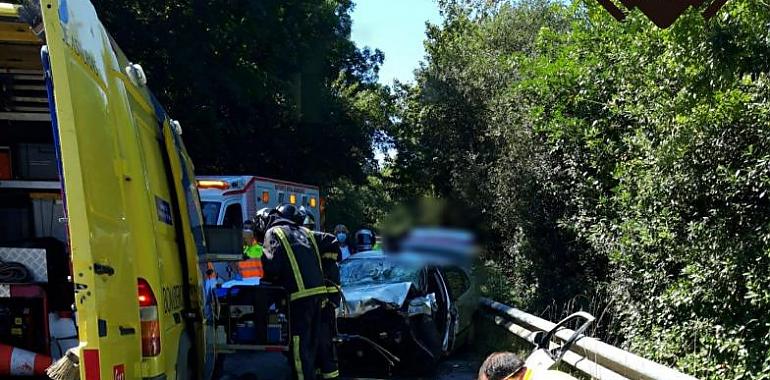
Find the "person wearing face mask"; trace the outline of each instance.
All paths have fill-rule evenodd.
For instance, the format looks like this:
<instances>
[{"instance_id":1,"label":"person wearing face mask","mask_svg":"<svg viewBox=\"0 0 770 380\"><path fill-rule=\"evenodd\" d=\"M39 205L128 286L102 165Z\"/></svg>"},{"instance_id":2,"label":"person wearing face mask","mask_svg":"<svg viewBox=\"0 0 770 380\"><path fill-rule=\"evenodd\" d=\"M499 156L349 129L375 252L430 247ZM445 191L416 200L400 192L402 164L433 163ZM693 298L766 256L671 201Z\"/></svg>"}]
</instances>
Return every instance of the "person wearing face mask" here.
<instances>
[{"instance_id":1,"label":"person wearing face mask","mask_svg":"<svg viewBox=\"0 0 770 380\"><path fill-rule=\"evenodd\" d=\"M355 247L349 243L349 231L347 227L342 224L338 224L334 229L334 233L337 238L339 244L341 255L341 261L346 259L355 253Z\"/></svg>"}]
</instances>

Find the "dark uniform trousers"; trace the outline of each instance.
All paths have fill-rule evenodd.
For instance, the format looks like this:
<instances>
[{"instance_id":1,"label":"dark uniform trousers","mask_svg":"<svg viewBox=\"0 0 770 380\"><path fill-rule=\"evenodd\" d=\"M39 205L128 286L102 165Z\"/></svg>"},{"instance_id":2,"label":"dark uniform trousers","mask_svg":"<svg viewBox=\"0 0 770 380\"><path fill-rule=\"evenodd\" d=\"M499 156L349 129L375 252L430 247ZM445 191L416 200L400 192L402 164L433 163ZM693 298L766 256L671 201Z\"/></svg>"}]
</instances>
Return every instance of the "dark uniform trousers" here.
<instances>
[{"instance_id":1,"label":"dark uniform trousers","mask_svg":"<svg viewBox=\"0 0 770 380\"><path fill-rule=\"evenodd\" d=\"M322 306L320 322L320 337L318 355L319 377L323 380L335 379L339 377L337 350L333 340L337 333L336 318L336 308L340 303L339 283L340 279L338 264L341 256L339 246L335 236L327 233L313 232L315 247L319 253L324 274L324 280L327 291L327 297Z\"/></svg>"},{"instance_id":2,"label":"dark uniform trousers","mask_svg":"<svg viewBox=\"0 0 770 380\"><path fill-rule=\"evenodd\" d=\"M322 303L326 300L327 289L324 285L323 273L316 243L311 232L289 225L284 224L270 228L265 234L265 252L263 258L266 279L286 288L290 296L290 328L291 336L289 361L296 380L312 380L316 378L317 358L320 340Z\"/></svg>"},{"instance_id":3,"label":"dark uniform trousers","mask_svg":"<svg viewBox=\"0 0 770 380\"><path fill-rule=\"evenodd\" d=\"M338 362L337 354L333 339L336 334L336 305L327 298L321 308L319 337L318 364L320 368L320 377L326 380L331 379L335 379L339 377Z\"/></svg>"},{"instance_id":4,"label":"dark uniform trousers","mask_svg":"<svg viewBox=\"0 0 770 380\"><path fill-rule=\"evenodd\" d=\"M323 339L322 328L322 312L321 305L324 300L325 296L313 296L290 302L290 319L292 336L290 362L293 372L297 375L296 380L313 380L316 376L316 358L318 354L320 343Z\"/></svg>"}]
</instances>

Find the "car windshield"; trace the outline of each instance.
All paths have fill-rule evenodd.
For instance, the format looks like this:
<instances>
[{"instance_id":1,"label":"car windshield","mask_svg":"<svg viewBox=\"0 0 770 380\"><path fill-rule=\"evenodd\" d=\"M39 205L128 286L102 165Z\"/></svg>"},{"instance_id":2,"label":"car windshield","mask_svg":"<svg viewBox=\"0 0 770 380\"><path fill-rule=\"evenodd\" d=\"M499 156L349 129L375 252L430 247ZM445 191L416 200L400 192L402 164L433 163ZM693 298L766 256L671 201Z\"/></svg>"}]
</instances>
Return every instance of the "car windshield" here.
<instances>
[{"instance_id":1,"label":"car windshield","mask_svg":"<svg viewBox=\"0 0 770 380\"><path fill-rule=\"evenodd\" d=\"M211 201L201 201L201 209L204 219L204 225L216 225L218 221L219 211L221 206L221 202Z\"/></svg>"},{"instance_id":2,"label":"car windshield","mask_svg":"<svg viewBox=\"0 0 770 380\"><path fill-rule=\"evenodd\" d=\"M419 283L419 275L421 267L413 263L387 258L369 258L365 259L354 259L344 261L341 266L340 277L342 286L357 285L365 285L410 282Z\"/></svg>"}]
</instances>

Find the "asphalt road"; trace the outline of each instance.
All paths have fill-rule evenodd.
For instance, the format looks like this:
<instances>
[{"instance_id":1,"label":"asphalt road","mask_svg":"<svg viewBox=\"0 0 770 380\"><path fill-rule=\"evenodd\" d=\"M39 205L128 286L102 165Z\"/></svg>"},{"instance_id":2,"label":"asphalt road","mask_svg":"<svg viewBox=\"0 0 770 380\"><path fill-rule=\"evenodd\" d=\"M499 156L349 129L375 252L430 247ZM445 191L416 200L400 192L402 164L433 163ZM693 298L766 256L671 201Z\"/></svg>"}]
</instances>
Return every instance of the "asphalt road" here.
<instances>
[{"instance_id":1,"label":"asphalt road","mask_svg":"<svg viewBox=\"0 0 770 380\"><path fill-rule=\"evenodd\" d=\"M462 354L455 357L451 357L440 365L436 372L435 379L448 380L471 380L476 379L478 369L481 363L474 358L471 358L469 354Z\"/></svg>"},{"instance_id":2,"label":"asphalt road","mask_svg":"<svg viewBox=\"0 0 770 380\"><path fill-rule=\"evenodd\" d=\"M219 379L226 380L256 379L261 380L285 380L289 378L289 370L288 363L283 355L279 353L249 352L241 352L223 356L222 371L223 375ZM443 380L472 380L476 378L476 373L480 364L478 360L471 353L460 353L448 358L440 363L433 375L421 377L353 377L347 376L343 373L342 379L348 380L379 379L408 380L428 379Z\"/></svg>"}]
</instances>

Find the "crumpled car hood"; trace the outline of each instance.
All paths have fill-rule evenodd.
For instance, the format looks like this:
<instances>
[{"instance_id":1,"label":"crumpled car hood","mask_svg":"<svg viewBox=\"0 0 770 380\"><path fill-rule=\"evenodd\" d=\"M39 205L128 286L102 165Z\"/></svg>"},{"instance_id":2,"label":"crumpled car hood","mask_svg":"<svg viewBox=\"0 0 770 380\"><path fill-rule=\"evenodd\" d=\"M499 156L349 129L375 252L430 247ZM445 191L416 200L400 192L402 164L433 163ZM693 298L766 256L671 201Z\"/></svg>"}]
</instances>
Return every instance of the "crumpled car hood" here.
<instances>
[{"instance_id":1,"label":"crumpled car hood","mask_svg":"<svg viewBox=\"0 0 770 380\"><path fill-rule=\"evenodd\" d=\"M354 318L381 307L385 305L396 309L401 308L406 300L410 290L415 285L411 282L402 282L398 283L354 286L343 287L344 303L343 301L344 310L338 310L339 315L349 318Z\"/></svg>"}]
</instances>

